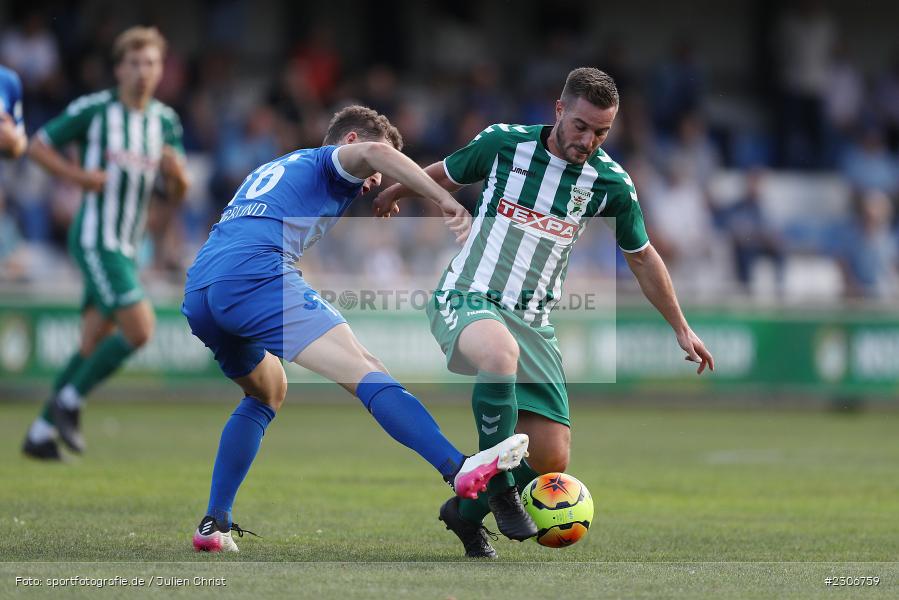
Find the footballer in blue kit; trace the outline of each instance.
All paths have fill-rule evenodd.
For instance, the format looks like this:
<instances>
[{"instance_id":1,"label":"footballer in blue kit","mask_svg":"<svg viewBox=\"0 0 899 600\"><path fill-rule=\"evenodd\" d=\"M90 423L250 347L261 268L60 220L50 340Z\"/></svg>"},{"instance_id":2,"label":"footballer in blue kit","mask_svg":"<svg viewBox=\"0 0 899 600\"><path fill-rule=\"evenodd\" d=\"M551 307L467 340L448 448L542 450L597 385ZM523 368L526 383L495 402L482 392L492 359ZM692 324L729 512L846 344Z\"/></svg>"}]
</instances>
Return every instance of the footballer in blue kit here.
<instances>
[{"instance_id":1,"label":"footballer in blue kit","mask_svg":"<svg viewBox=\"0 0 899 600\"><path fill-rule=\"evenodd\" d=\"M419 401L386 372L383 364L360 344L340 313L308 285L295 265L307 249L328 232L357 196L380 184L382 172L438 204L450 228L461 240L467 235L472 219L465 209L401 152L402 138L386 117L366 107L350 106L334 115L321 148L298 150L259 167L246 178L216 224L188 273L182 310L193 332L213 353L224 374L240 386L245 396L224 427L213 471L208 509L194 534L192 543L197 551L238 551L230 531L245 532L232 521L232 504L255 457L265 431L284 400L288 382L280 359L294 362L336 382L358 398L388 434L426 459L454 488L458 496L475 498L495 474L517 467L527 451L528 437L518 433L490 448L467 458L444 437L435 421Z\"/></svg>"},{"instance_id":2,"label":"footballer in blue kit","mask_svg":"<svg viewBox=\"0 0 899 600\"><path fill-rule=\"evenodd\" d=\"M22 83L16 72L6 67L0 66L0 157L14 159L19 158L24 152L27 146L27 139L24 126L22 95Z\"/></svg>"}]
</instances>

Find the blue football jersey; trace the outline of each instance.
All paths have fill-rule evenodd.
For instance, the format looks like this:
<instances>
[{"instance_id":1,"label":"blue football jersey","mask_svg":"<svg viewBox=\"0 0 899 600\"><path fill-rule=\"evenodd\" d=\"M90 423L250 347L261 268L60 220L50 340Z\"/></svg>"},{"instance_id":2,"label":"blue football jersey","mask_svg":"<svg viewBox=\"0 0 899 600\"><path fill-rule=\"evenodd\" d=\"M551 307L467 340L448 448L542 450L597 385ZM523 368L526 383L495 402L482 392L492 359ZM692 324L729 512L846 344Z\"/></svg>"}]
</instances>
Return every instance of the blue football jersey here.
<instances>
[{"instance_id":1,"label":"blue football jersey","mask_svg":"<svg viewBox=\"0 0 899 600\"><path fill-rule=\"evenodd\" d=\"M5 113L10 115L17 126L23 127L22 88L21 80L16 72L6 67L0 66L0 113Z\"/></svg>"},{"instance_id":2,"label":"blue football jersey","mask_svg":"<svg viewBox=\"0 0 899 600\"><path fill-rule=\"evenodd\" d=\"M302 254L326 233L360 193L363 180L352 176L343 169L339 161L339 146L326 146L321 148L297 150L259 167L246 178L216 224L187 274L186 292L199 289L218 281L268 278L296 270L295 264Z\"/></svg>"}]
</instances>

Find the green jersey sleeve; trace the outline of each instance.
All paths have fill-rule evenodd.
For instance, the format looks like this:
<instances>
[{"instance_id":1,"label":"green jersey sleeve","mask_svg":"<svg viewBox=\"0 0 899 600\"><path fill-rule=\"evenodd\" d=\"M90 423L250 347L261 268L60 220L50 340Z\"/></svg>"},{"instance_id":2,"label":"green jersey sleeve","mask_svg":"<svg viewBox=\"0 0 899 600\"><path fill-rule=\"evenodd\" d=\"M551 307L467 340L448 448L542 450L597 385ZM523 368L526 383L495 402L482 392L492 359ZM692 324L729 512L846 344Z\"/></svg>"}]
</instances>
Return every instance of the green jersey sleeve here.
<instances>
[{"instance_id":1,"label":"green jersey sleeve","mask_svg":"<svg viewBox=\"0 0 899 600\"><path fill-rule=\"evenodd\" d=\"M175 111L169 107L164 107L161 114L162 119L163 139L164 144L172 147L175 151L181 155L185 154L183 143L183 130L180 119Z\"/></svg>"},{"instance_id":2,"label":"green jersey sleeve","mask_svg":"<svg viewBox=\"0 0 899 600\"><path fill-rule=\"evenodd\" d=\"M623 252L636 252L643 249L650 242L645 226L642 210L638 201L636 191L632 184L627 179L610 192L610 197L606 207L601 214L615 233L617 242Z\"/></svg>"},{"instance_id":3,"label":"green jersey sleeve","mask_svg":"<svg viewBox=\"0 0 899 600\"><path fill-rule=\"evenodd\" d=\"M487 177L503 143L502 129L497 125L491 125L479 134L466 146L456 151L444 160L444 167L447 174L454 183L465 185L479 181Z\"/></svg>"},{"instance_id":4,"label":"green jersey sleeve","mask_svg":"<svg viewBox=\"0 0 899 600\"><path fill-rule=\"evenodd\" d=\"M98 109L108 98L102 93L79 97L71 102L63 112L45 124L38 134L45 141L58 148L62 147L71 142L85 140L92 120L96 114Z\"/></svg>"}]
</instances>

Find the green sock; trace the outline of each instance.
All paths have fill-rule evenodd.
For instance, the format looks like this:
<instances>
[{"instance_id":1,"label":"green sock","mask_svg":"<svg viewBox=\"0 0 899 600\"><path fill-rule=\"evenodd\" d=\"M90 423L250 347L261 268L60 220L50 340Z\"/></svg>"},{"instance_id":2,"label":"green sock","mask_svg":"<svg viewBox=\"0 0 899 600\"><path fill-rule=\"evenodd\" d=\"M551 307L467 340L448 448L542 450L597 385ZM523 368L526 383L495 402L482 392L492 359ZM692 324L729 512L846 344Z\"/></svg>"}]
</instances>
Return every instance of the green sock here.
<instances>
[{"instance_id":1,"label":"green sock","mask_svg":"<svg viewBox=\"0 0 899 600\"><path fill-rule=\"evenodd\" d=\"M482 371L477 374L472 397L472 407L478 430L480 451L489 448L514 434L517 423L518 410L515 395L515 375L501 375ZM514 485L514 477L509 473L501 473L491 479L488 485L488 492L497 492Z\"/></svg>"},{"instance_id":2,"label":"green sock","mask_svg":"<svg viewBox=\"0 0 899 600\"><path fill-rule=\"evenodd\" d=\"M85 359L78 350L70 358L67 364L61 372L56 377L53 384L53 392L55 393L60 391L71 379L74 374L84 361Z\"/></svg>"},{"instance_id":3,"label":"green sock","mask_svg":"<svg viewBox=\"0 0 899 600\"><path fill-rule=\"evenodd\" d=\"M85 360L77 350L70 358L68 362L61 372L56 377L53 384L53 391L54 395L62 389L71 379L73 375ZM53 422L50 406L51 407L52 398L46 402L40 415L42 419L52 424Z\"/></svg>"},{"instance_id":4,"label":"green sock","mask_svg":"<svg viewBox=\"0 0 899 600\"><path fill-rule=\"evenodd\" d=\"M117 332L105 338L91 355L84 361L71 378L69 382L78 392L81 396L85 396L98 384L120 367L129 356L133 353L134 349L121 334Z\"/></svg>"},{"instance_id":5,"label":"green sock","mask_svg":"<svg viewBox=\"0 0 899 600\"><path fill-rule=\"evenodd\" d=\"M460 499L459 507L462 518L472 523L481 523L486 516L490 511L487 499L488 497L487 493L480 493L476 500L466 498Z\"/></svg>"},{"instance_id":6,"label":"green sock","mask_svg":"<svg viewBox=\"0 0 899 600\"><path fill-rule=\"evenodd\" d=\"M460 514L465 520L475 523L480 523L490 512L487 493L481 493L476 500L466 499L460 499ZM514 478L516 486L521 493L525 486L538 476L538 473L532 469L526 460L522 460L519 466L512 470L510 473Z\"/></svg>"},{"instance_id":7,"label":"green sock","mask_svg":"<svg viewBox=\"0 0 899 600\"><path fill-rule=\"evenodd\" d=\"M515 480L515 483L520 493L523 492L524 488L539 475L527 462L524 458L519 465L519 466L512 470L511 472Z\"/></svg>"}]
</instances>

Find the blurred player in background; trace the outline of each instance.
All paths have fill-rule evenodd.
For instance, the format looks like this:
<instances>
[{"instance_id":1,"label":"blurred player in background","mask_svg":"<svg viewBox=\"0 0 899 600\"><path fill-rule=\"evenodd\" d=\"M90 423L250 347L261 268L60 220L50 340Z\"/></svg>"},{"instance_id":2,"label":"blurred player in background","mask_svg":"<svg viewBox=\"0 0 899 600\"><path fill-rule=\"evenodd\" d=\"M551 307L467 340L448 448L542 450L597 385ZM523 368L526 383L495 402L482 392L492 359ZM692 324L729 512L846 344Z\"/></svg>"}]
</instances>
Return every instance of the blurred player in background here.
<instances>
[{"instance_id":1,"label":"blurred player in background","mask_svg":"<svg viewBox=\"0 0 899 600\"><path fill-rule=\"evenodd\" d=\"M483 192L477 204L472 234L447 268L428 307L432 332L443 350L450 371L476 376L472 401L481 448L518 431L530 435L530 457L510 473L494 478L477 501L452 498L441 507L440 518L461 540L469 557L496 557L481 521L492 511L502 534L521 541L536 534L536 528L520 503L519 490L540 473L565 471L569 460L570 436L569 406L562 360L549 313L560 300L570 252L591 217L614 218L616 239L647 298L667 320L688 360L700 363L697 372L713 367L713 358L689 326L680 309L667 269L649 241L631 177L599 147L609 132L618 111L618 91L612 78L595 68L579 68L570 73L555 108L556 120L554 126L491 125L453 155L425 169L448 192L484 179ZM375 202L376 215L387 216L398 213L397 201L414 193L398 183L384 191Z\"/></svg>"},{"instance_id":2,"label":"blurred player in background","mask_svg":"<svg viewBox=\"0 0 899 600\"><path fill-rule=\"evenodd\" d=\"M467 211L401 152L402 138L386 117L362 106L350 106L337 113L329 124L323 147L298 150L261 166L248 175L225 210L188 272L183 310L193 333L211 349L224 374L242 388L244 397L224 427L214 467L207 511L192 538L197 551L238 551L230 531L245 532L232 521L232 505L258 451L265 431L285 399L288 381L280 359L284 358L330 379L355 395L389 435L426 459L461 496L476 498L491 477L518 465L527 450L527 436L513 432L468 459L448 441L424 406L385 370L384 365L361 345L340 313L307 284L295 265L304 253L333 226L357 196L380 184L382 172L436 203L461 242L467 236L472 221Z\"/></svg>"},{"instance_id":3,"label":"blurred player in background","mask_svg":"<svg viewBox=\"0 0 899 600\"><path fill-rule=\"evenodd\" d=\"M28 155L50 173L80 186L84 191L82 204L69 231L69 251L81 271L84 282L80 346L54 381L53 394L29 429L23 448L25 454L38 459L59 460L57 437L78 454L86 447L78 425L85 396L120 367L131 354L150 340L156 318L140 284L135 256L142 237L151 193L158 173L163 175L167 199L180 203L188 188L179 118L171 108L152 98L161 78L167 42L156 28L133 27L120 34L114 43L113 54L117 87L78 98L37 133ZM79 146L79 162L70 161L62 152L72 142Z\"/></svg>"},{"instance_id":4,"label":"blurred player in background","mask_svg":"<svg viewBox=\"0 0 899 600\"><path fill-rule=\"evenodd\" d=\"M22 84L18 75L10 69L0 66L0 158L17 159L24 153L27 145L27 139L24 126L22 96Z\"/></svg>"}]
</instances>

